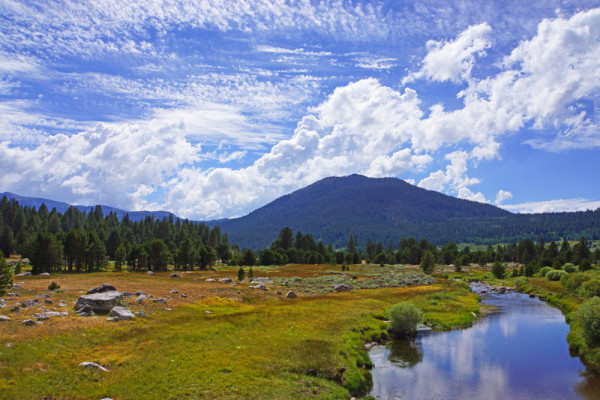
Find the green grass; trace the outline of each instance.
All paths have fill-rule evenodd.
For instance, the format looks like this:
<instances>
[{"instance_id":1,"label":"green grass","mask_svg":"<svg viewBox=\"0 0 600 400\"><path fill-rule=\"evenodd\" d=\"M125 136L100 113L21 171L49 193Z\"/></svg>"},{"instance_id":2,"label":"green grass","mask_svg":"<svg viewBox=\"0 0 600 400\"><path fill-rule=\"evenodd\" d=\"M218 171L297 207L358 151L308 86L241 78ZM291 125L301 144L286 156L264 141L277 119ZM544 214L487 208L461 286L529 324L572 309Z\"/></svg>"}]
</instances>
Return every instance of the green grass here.
<instances>
[{"instance_id":1,"label":"green grass","mask_svg":"<svg viewBox=\"0 0 600 400\"><path fill-rule=\"evenodd\" d=\"M387 336L385 309L400 301L411 301L423 310L426 322L438 329L449 329L470 324L479 312L477 296L444 280L434 285L403 288L385 288L288 299L269 297L259 298L255 291L240 286L242 301L214 296L191 303L174 306L172 311L154 308L150 319L109 323L102 317L88 319L90 326L81 326L82 317L66 317L67 327L50 328L42 334L43 326L22 327L14 322L0 327L0 392L3 399L38 399L42 398L97 399L107 397L118 399L245 399L249 398L276 399L320 398L343 399L366 394L371 386L370 361L364 347L365 342L384 340ZM91 371L77 366L84 361L92 361L107 367L111 372ZM78 279L90 279L83 275L65 276L60 285L72 288ZM111 274L111 283L118 287L125 284L118 280L133 279L126 274ZM174 285L173 280L154 280L155 292L164 281L165 290ZM206 285L203 280L191 281L187 285Z\"/></svg>"}]
</instances>

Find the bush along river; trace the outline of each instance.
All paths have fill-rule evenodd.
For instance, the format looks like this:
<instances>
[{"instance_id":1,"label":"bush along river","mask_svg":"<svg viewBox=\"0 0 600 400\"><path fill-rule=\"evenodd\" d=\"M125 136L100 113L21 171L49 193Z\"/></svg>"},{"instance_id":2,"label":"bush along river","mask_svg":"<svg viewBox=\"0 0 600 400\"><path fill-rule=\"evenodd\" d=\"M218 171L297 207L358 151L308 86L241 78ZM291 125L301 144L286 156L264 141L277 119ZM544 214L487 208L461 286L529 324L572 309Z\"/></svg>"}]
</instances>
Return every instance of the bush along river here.
<instances>
[{"instance_id":1,"label":"bush along river","mask_svg":"<svg viewBox=\"0 0 600 400\"><path fill-rule=\"evenodd\" d=\"M447 332L421 332L413 340L397 340L371 348L369 355L373 363L373 388L370 395L379 399L600 399L600 376L587 370L578 358L570 356L566 339L569 329L561 312L540 300L521 293L510 291L502 294L492 292L482 284L473 284L472 289L482 297L482 303L498 306L497 312L482 317L470 328Z\"/></svg>"}]
</instances>

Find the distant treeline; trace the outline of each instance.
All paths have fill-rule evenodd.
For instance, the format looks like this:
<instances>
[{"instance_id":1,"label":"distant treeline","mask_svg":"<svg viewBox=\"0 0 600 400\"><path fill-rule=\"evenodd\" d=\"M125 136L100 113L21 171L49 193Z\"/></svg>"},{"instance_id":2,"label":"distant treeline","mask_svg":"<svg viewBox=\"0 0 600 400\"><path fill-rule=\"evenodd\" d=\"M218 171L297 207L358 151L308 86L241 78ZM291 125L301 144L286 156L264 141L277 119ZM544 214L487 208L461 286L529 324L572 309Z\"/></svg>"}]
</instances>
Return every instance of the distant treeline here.
<instances>
[{"instance_id":1,"label":"distant treeline","mask_svg":"<svg viewBox=\"0 0 600 400\"><path fill-rule=\"evenodd\" d=\"M335 251L332 244L324 245L322 241L316 241L311 234L294 233L289 227L284 227L270 248L259 252L258 257L250 250L232 257L232 265L252 265L257 262L263 265L276 265L290 263L320 264L324 263L339 264L356 264L364 260L368 263L383 264L419 264L427 250L433 254L438 264L461 266L473 264L484 265L495 262L513 262L525 265L524 274L532 274L545 266L559 267L566 263L574 263L578 265L587 265L600 262L600 248L591 253L587 240L581 237L578 243L573 246L567 241L556 242L552 241L547 243L542 237L536 242L528 239L505 245L487 246L486 250L471 250L469 246L465 246L461 249L454 242L449 242L439 247L425 239L418 241L413 238L402 238L396 248L389 243L385 249L381 242L368 241L362 252L358 247L358 240L355 234L350 234L345 251Z\"/></svg>"},{"instance_id":2,"label":"distant treeline","mask_svg":"<svg viewBox=\"0 0 600 400\"><path fill-rule=\"evenodd\" d=\"M101 206L91 207L89 213L79 211L76 207L69 208L63 215L54 209L50 211L43 203L39 208L22 206L15 200L9 200L5 195L0 201L0 251L6 256L15 252L30 259L35 273L65 271L97 271L105 267L108 259L115 261L115 268L119 269L126 263L134 269L166 270L168 264L173 264L176 269L186 269L195 267L204 268L213 264L218 257L227 263L232 256L227 234L222 235L219 227L208 228L207 224L178 219L172 216L159 220L149 216L138 222L132 222L126 214L120 222L116 214L112 212L104 217Z\"/></svg>"}]
</instances>

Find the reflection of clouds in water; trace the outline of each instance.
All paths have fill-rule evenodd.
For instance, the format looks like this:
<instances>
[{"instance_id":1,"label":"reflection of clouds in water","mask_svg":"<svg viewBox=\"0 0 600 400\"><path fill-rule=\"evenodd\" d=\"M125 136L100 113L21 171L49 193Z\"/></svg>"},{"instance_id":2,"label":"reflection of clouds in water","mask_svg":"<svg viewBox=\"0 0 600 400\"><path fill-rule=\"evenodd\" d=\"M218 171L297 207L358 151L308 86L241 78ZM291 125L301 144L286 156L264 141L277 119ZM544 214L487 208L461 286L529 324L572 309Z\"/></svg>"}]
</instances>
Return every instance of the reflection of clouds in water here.
<instances>
[{"instance_id":1,"label":"reflection of clouds in water","mask_svg":"<svg viewBox=\"0 0 600 400\"><path fill-rule=\"evenodd\" d=\"M567 327L561 313L541 302L517 294L501 298L494 296L493 301L505 301L500 313L480 319L472 328L448 332L430 332L419 335L418 340L420 347L410 347L409 342L392 351L384 347L380 353L372 352L375 367L373 371L374 387L371 394L378 399L526 399L532 398L559 399L573 398L590 399L600 399L600 378L580 377L578 371L585 369L578 360L569 356L566 341Z\"/></svg>"}]
</instances>

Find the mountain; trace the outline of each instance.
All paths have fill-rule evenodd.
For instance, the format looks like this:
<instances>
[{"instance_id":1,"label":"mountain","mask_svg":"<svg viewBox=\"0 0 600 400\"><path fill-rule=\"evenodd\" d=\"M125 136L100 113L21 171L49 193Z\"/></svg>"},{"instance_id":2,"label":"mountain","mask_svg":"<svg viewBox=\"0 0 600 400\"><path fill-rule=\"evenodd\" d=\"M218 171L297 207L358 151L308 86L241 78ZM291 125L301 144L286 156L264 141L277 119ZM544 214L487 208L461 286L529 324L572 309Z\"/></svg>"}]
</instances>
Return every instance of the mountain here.
<instances>
[{"instance_id":1,"label":"mountain","mask_svg":"<svg viewBox=\"0 0 600 400\"><path fill-rule=\"evenodd\" d=\"M395 178L370 178L359 175L326 178L302 189L281 197L241 218L206 222L210 226L220 225L222 233L227 233L231 243L237 243L242 247L257 249L269 247L282 228L288 226L295 232L311 233L318 240L332 244L337 248L345 247L350 234L356 234L361 245L369 240L397 246L400 239L406 237L425 238L437 244L448 242L491 243L510 242L526 238L536 240L542 235L548 240L557 240L563 237L577 239L582 235L593 239L600 238L600 210L584 212L544 214L515 214L491 205L456 198L417 187Z\"/></svg>"},{"instance_id":2,"label":"mountain","mask_svg":"<svg viewBox=\"0 0 600 400\"><path fill-rule=\"evenodd\" d=\"M49 210L56 209L60 213L64 214L72 205L69 204L48 199L22 196L8 192L0 193L0 198L5 196L9 199L14 199L18 201L20 205L25 206L39 208L43 203L47 206ZM104 215L108 215L110 212L114 212L120 221L127 213L133 222L140 221L146 218L146 216L152 216L157 219L161 220L172 215L176 218L172 213L165 211L128 211L104 205L101 205L102 209ZM72 206L83 212L89 213L95 206L74 205Z\"/></svg>"}]
</instances>

